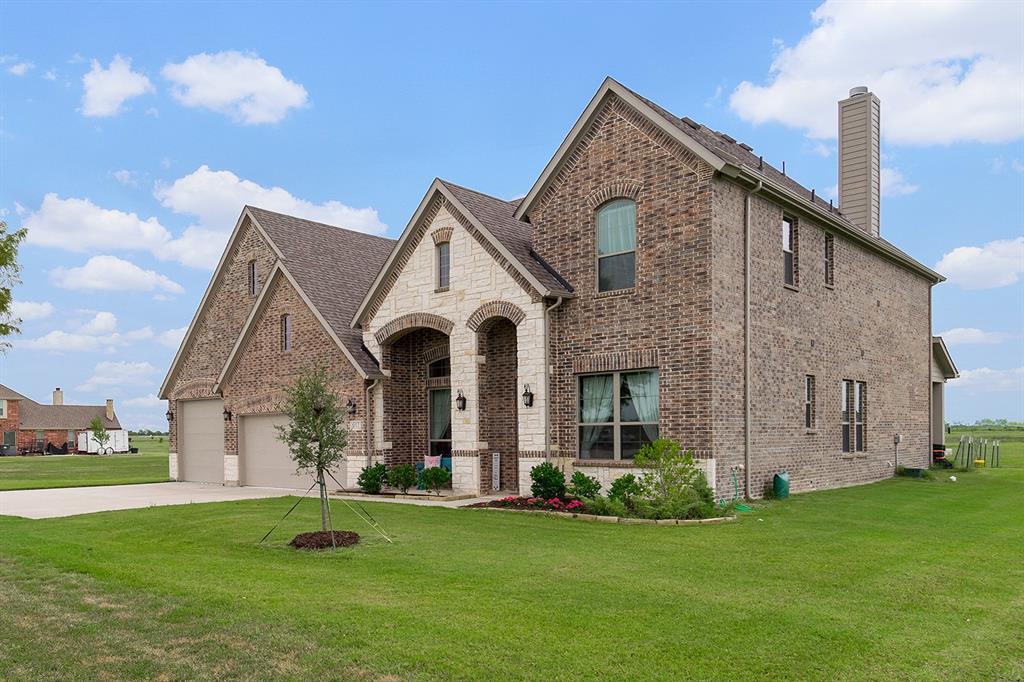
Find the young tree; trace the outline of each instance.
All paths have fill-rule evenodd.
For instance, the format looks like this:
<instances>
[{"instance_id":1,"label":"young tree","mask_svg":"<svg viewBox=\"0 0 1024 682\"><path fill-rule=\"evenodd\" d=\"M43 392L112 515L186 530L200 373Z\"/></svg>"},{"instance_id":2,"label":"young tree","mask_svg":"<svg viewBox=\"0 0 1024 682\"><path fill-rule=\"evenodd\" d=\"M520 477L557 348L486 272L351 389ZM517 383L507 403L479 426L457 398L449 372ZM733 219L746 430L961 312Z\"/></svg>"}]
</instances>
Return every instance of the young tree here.
<instances>
[{"instance_id":1,"label":"young tree","mask_svg":"<svg viewBox=\"0 0 1024 682\"><path fill-rule=\"evenodd\" d=\"M99 444L99 454L103 454L103 450L105 449L110 437L100 417L96 416L91 422L89 428L93 439L95 439Z\"/></svg>"},{"instance_id":2,"label":"young tree","mask_svg":"<svg viewBox=\"0 0 1024 682\"><path fill-rule=\"evenodd\" d=\"M17 254L20 243L25 239L28 231L24 228L8 234L6 222L0 221L0 339L5 339L14 334L20 333L19 325L21 320L15 317L11 311L12 301L12 290L14 286L20 283L20 267L17 261ZM4 340L0 340L0 351L10 348L10 343Z\"/></svg>"},{"instance_id":3,"label":"young tree","mask_svg":"<svg viewBox=\"0 0 1024 682\"><path fill-rule=\"evenodd\" d=\"M291 386L286 388L286 399L281 409L288 418L288 424L277 427L278 439L287 445L292 458L296 463L298 471L308 471L314 473L320 492L322 530L328 531L328 506L325 473L344 458L344 451L347 445L348 432L344 425L344 415L337 396L333 393L328 385L328 372L322 365L315 365L305 369Z\"/></svg>"}]
</instances>

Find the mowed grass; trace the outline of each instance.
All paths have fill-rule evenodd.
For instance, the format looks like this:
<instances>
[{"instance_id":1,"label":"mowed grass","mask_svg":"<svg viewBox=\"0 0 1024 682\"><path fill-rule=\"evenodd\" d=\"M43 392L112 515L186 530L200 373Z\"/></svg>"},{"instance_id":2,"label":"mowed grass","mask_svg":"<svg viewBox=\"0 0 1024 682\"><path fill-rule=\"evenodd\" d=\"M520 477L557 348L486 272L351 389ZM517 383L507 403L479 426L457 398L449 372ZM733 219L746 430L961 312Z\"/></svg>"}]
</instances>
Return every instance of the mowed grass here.
<instances>
[{"instance_id":1,"label":"mowed grass","mask_svg":"<svg viewBox=\"0 0 1024 682\"><path fill-rule=\"evenodd\" d=\"M168 445L167 438L135 436L131 441L132 445L139 448L139 454L27 456L0 457L0 490L11 490L142 483L168 481Z\"/></svg>"},{"instance_id":2,"label":"mowed grass","mask_svg":"<svg viewBox=\"0 0 1024 682\"><path fill-rule=\"evenodd\" d=\"M35 521L0 516L0 679L565 679L1020 680L1024 673L1024 442L1005 442L1003 469L939 474L935 480L894 479L871 485L796 496L785 502L763 503L735 524L688 527L622 526L495 511L424 508L382 503L364 505L395 539L389 545L336 500L333 506L336 526L360 531L365 542L337 553L301 553L286 547L290 536L318 526L316 502L303 502L262 547L257 542L290 507L295 498L158 508Z\"/></svg>"}]
</instances>

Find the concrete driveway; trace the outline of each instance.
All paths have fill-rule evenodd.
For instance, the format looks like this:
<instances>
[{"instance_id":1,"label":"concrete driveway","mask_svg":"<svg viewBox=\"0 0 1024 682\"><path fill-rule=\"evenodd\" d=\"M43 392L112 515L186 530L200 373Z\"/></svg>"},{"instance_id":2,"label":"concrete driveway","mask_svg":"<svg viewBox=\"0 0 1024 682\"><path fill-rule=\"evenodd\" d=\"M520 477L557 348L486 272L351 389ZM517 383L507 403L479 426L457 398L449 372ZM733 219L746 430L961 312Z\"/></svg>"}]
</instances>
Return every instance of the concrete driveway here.
<instances>
[{"instance_id":1,"label":"concrete driveway","mask_svg":"<svg viewBox=\"0 0 1024 682\"><path fill-rule=\"evenodd\" d=\"M227 487L219 485L183 482L164 483L7 491L0 492L0 515L15 516L34 519L63 517L107 511L174 505L266 498L297 494L302 491L272 488L248 487Z\"/></svg>"}]
</instances>

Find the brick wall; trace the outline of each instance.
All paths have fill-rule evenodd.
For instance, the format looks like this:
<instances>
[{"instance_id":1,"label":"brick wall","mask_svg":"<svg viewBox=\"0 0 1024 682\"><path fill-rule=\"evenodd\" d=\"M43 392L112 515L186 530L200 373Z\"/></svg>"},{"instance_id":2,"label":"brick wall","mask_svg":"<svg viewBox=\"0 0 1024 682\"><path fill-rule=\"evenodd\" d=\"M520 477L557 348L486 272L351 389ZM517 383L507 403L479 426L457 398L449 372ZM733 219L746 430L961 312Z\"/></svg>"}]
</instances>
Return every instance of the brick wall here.
<instances>
[{"instance_id":1,"label":"brick wall","mask_svg":"<svg viewBox=\"0 0 1024 682\"><path fill-rule=\"evenodd\" d=\"M753 200L751 337L752 359L752 496L760 496L776 471L789 470L794 491L825 488L877 480L892 474L893 434L903 434L900 461L908 465L928 465L929 370L930 344L929 282L836 235L834 239L834 289L825 285L824 259L825 231L812 221L799 219L799 276L797 289L783 286L781 238L782 209L757 195ZM730 467L743 462L743 268L744 190L725 180L714 181L714 238L713 309L714 331L713 438L719 481L731 490ZM842 454L840 435L840 382L845 379L867 382L866 452ZM804 427L804 379L807 374L815 375L816 430Z\"/></svg>"},{"instance_id":2,"label":"brick wall","mask_svg":"<svg viewBox=\"0 0 1024 682\"><path fill-rule=\"evenodd\" d=\"M656 144L649 126L628 106L614 98L598 115L589 134L530 216L536 251L574 286L576 295L552 314L552 436L562 456L576 456L578 445L576 413L577 373L584 367L625 369L652 365L654 357L660 372L660 426L662 435L676 440L702 457L711 451L711 170L675 143ZM619 294L596 293L596 210L601 201L624 195L635 199L637 206L637 268L635 288Z\"/></svg>"},{"instance_id":3,"label":"brick wall","mask_svg":"<svg viewBox=\"0 0 1024 682\"><path fill-rule=\"evenodd\" d=\"M492 453L497 452L501 454L499 490L514 490L518 488L518 460L517 417L520 403L516 378L517 366L517 345L516 326L506 319L495 318L484 324L478 332L479 339L478 346L484 362L480 369L481 405L480 429L481 439L488 446L480 451L481 492L492 490Z\"/></svg>"},{"instance_id":4,"label":"brick wall","mask_svg":"<svg viewBox=\"0 0 1024 682\"><path fill-rule=\"evenodd\" d=\"M20 400L7 400L6 404L7 406L5 417L0 420L0 432L19 431L20 407ZM17 447L20 447L20 439L16 438Z\"/></svg>"},{"instance_id":5,"label":"brick wall","mask_svg":"<svg viewBox=\"0 0 1024 682\"><path fill-rule=\"evenodd\" d=\"M420 329L408 333L385 347L382 353L385 360L384 366L390 369L393 374L383 380L384 402L384 442L392 445L383 452L386 465L423 462L422 457L429 454L428 431L428 388L427 365L433 361L449 355L448 336L434 329ZM430 388L443 388L451 386L451 379L429 379ZM453 390L453 415L455 393Z\"/></svg>"}]
</instances>

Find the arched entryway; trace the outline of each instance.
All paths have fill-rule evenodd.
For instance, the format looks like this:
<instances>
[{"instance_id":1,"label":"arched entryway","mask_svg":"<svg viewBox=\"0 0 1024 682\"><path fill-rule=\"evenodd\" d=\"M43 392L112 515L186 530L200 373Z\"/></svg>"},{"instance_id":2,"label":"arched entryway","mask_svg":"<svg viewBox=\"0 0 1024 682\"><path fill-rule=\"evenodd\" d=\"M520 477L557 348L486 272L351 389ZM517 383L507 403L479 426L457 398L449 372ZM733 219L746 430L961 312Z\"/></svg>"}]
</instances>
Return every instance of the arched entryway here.
<instances>
[{"instance_id":1,"label":"arched entryway","mask_svg":"<svg viewBox=\"0 0 1024 682\"><path fill-rule=\"evenodd\" d=\"M482 358L479 379L480 395L479 426L480 440L488 445L480 453L481 491L518 490L518 417L519 403L517 326L506 317L492 317L477 325L477 352Z\"/></svg>"}]
</instances>

